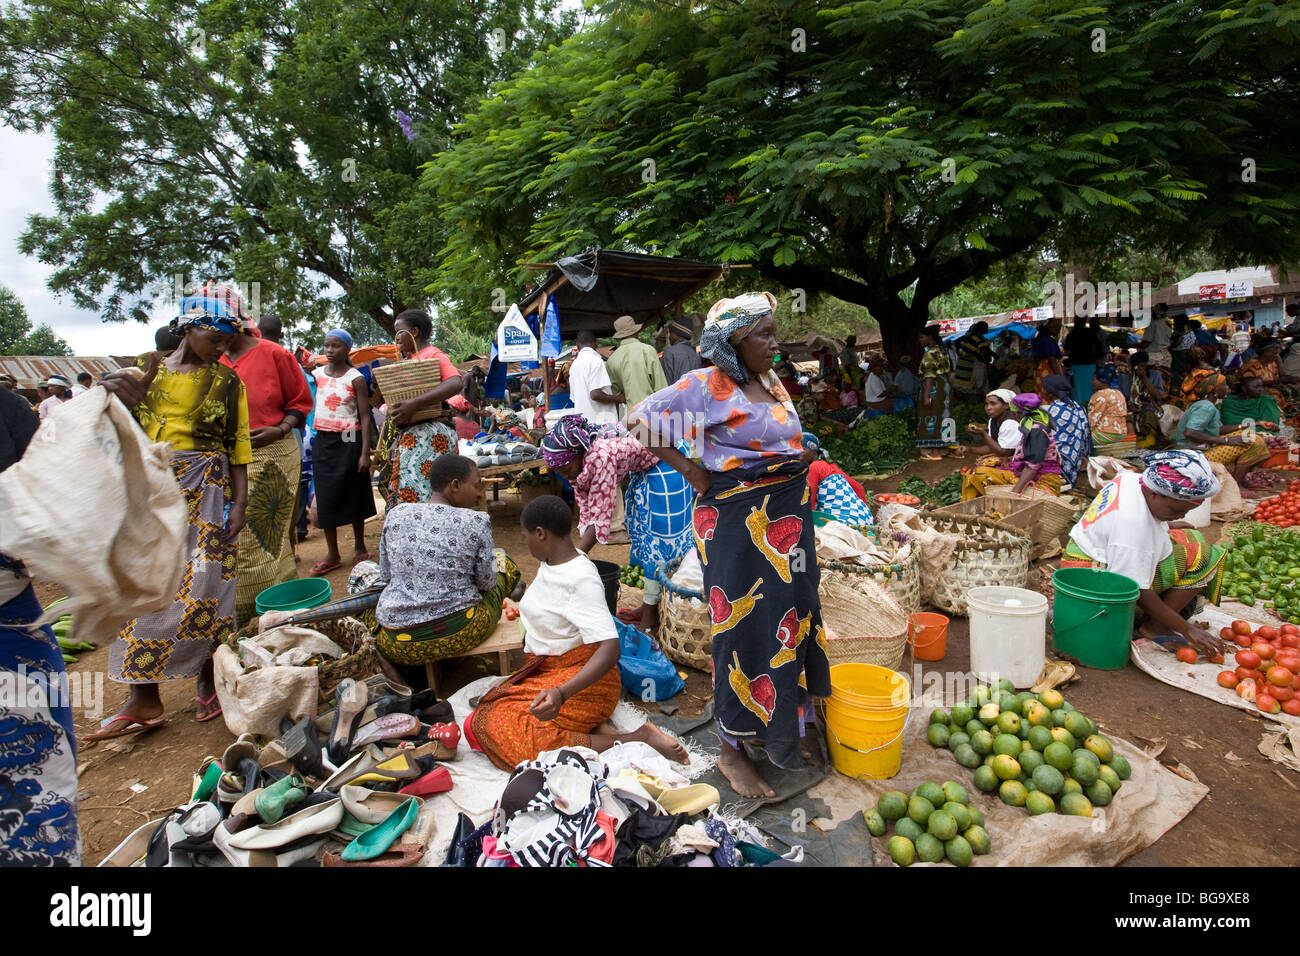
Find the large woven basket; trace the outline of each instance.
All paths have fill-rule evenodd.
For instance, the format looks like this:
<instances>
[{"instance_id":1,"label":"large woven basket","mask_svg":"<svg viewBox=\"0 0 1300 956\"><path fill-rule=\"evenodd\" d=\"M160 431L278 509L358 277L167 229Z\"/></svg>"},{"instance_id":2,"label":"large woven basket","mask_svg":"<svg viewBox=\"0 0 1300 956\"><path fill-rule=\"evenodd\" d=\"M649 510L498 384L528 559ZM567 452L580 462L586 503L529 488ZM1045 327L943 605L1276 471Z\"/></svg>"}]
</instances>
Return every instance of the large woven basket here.
<instances>
[{"instance_id":1,"label":"large woven basket","mask_svg":"<svg viewBox=\"0 0 1300 956\"><path fill-rule=\"evenodd\" d=\"M957 535L961 537L939 577L932 599L934 605L945 611L962 616L967 614L966 592L971 588L994 585L1023 588L1028 578L1032 541L1015 529L986 518L930 513L923 517L924 523L942 533Z\"/></svg>"},{"instance_id":2,"label":"large woven basket","mask_svg":"<svg viewBox=\"0 0 1300 956\"><path fill-rule=\"evenodd\" d=\"M660 603L660 626L658 641L662 650L674 662L708 672L711 662L711 632L712 622L707 600L701 592L675 584L670 578L681 563L679 559L660 569L660 581L662 588Z\"/></svg>"},{"instance_id":3,"label":"large woven basket","mask_svg":"<svg viewBox=\"0 0 1300 956\"><path fill-rule=\"evenodd\" d=\"M385 401L390 405L420 396L441 384L441 367L439 361L413 359L375 367L373 374ZM435 407L423 409L410 418L413 423L442 418L444 414L440 403Z\"/></svg>"},{"instance_id":4,"label":"large woven basket","mask_svg":"<svg viewBox=\"0 0 1300 956\"><path fill-rule=\"evenodd\" d=\"M1079 513L1075 505L1057 496L1031 488L1026 489L1026 493L1018 496L1010 486L989 486L985 495L999 502L1030 501L1043 505L1037 525L1031 538L1036 545L1052 544L1073 527Z\"/></svg>"},{"instance_id":5,"label":"large woven basket","mask_svg":"<svg viewBox=\"0 0 1300 956\"><path fill-rule=\"evenodd\" d=\"M344 652L344 656L336 660L327 660L317 666L321 702L329 700L338 684L346 678L362 681L382 671L381 659L372 633L365 624L353 617L344 617L300 625L317 631L333 640ZM231 632L221 640L237 650L239 638L257 634L257 619L250 624L237 633Z\"/></svg>"},{"instance_id":6,"label":"large woven basket","mask_svg":"<svg viewBox=\"0 0 1300 956\"><path fill-rule=\"evenodd\" d=\"M902 663L907 644L908 614L888 591L869 576L851 574L835 570L823 570L819 592L823 623L831 633L827 634L828 655L831 666L843 663L866 663L896 670Z\"/></svg>"},{"instance_id":7,"label":"large woven basket","mask_svg":"<svg viewBox=\"0 0 1300 956\"><path fill-rule=\"evenodd\" d=\"M953 504L934 508L933 513L941 515L953 515L971 517L984 517L1016 529L1022 534L1033 540L1043 512L1043 504L1038 501L997 497L985 495L966 501L959 501Z\"/></svg>"},{"instance_id":8,"label":"large woven basket","mask_svg":"<svg viewBox=\"0 0 1300 956\"><path fill-rule=\"evenodd\" d=\"M888 532L881 530L877 536L877 544L881 549L892 553L890 563L863 565L830 560L819 560L823 576L829 573L839 573L854 577L864 577L878 584L898 602L906 614L916 613L920 606L921 581L919 556L915 544L910 536L901 532Z\"/></svg>"}]
</instances>

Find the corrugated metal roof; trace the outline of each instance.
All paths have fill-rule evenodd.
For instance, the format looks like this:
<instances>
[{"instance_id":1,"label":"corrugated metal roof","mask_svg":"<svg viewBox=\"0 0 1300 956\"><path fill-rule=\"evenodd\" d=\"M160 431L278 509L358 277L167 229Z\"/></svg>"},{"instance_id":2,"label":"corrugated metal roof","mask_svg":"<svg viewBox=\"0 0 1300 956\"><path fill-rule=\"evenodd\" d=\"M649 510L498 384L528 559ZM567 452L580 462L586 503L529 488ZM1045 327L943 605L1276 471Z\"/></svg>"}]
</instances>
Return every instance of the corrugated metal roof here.
<instances>
[{"instance_id":1,"label":"corrugated metal roof","mask_svg":"<svg viewBox=\"0 0 1300 956\"><path fill-rule=\"evenodd\" d=\"M112 357L77 356L73 357L57 356L0 356L0 372L7 373L16 379L20 388L33 389L37 383L42 384L52 375L61 375L75 386L78 373L87 372L97 380L108 372L121 367Z\"/></svg>"}]
</instances>

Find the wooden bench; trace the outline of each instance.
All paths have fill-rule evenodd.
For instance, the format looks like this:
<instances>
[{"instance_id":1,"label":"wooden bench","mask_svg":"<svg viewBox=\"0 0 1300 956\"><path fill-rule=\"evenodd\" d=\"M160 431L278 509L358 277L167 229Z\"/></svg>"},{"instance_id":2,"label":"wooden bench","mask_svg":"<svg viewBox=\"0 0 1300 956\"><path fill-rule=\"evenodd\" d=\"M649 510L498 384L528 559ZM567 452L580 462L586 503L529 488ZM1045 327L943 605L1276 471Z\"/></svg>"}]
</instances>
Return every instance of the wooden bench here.
<instances>
[{"instance_id":1,"label":"wooden bench","mask_svg":"<svg viewBox=\"0 0 1300 956\"><path fill-rule=\"evenodd\" d=\"M509 653L514 650L522 650L524 645L518 620L507 620L503 613L494 632L482 643L473 648L444 660L484 654L497 654L499 674L505 677L509 672ZM438 686L437 662L426 664L426 675L430 686L440 698L442 694Z\"/></svg>"},{"instance_id":2,"label":"wooden bench","mask_svg":"<svg viewBox=\"0 0 1300 956\"><path fill-rule=\"evenodd\" d=\"M500 486L507 482L504 476L519 473L533 469L546 467L543 459L539 458L501 465L481 466L479 470L484 486L491 486L493 502L499 501ZM480 493L478 505L480 510L486 510L486 487Z\"/></svg>"}]
</instances>

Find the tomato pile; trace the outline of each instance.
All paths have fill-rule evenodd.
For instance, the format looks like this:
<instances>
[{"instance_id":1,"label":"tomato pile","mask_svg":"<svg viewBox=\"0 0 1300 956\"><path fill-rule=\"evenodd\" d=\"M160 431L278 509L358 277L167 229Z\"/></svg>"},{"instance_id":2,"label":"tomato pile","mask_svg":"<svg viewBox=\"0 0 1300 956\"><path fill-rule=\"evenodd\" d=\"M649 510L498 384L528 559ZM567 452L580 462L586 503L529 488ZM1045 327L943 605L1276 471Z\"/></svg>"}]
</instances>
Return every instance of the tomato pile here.
<instances>
[{"instance_id":1,"label":"tomato pile","mask_svg":"<svg viewBox=\"0 0 1300 956\"><path fill-rule=\"evenodd\" d=\"M1261 501L1257 506L1253 516L1256 521L1275 525L1282 528L1288 528L1300 525L1300 479L1292 479L1283 493Z\"/></svg>"},{"instance_id":2,"label":"tomato pile","mask_svg":"<svg viewBox=\"0 0 1300 956\"><path fill-rule=\"evenodd\" d=\"M1264 523L1235 525L1233 540L1221 542L1228 549L1224 562L1223 596L1253 607L1258 600L1284 620L1300 622L1300 529L1282 530Z\"/></svg>"},{"instance_id":3,"label":"tomato pile","mask_svg":"<svg viewBox=\"0 0 1300 956\"><path fill-rule=\"evenodd\" d=\"M898 493L879 493L874 495L874 501L878 503L887 503L891 502L905 505L915 507L920 505L920 498L914 495Z\"/></svg>"},{"instance_id":4,"label":"tomato pile","mask_svg":"<svg viewBox=\"0 0 1300 956\"><path fill-rule=\"evenodd\" d=\"M1278 628L1264 625L1254 630L1249 622L1236 619L1230 627L1221 628L1220 636L1224 641L1235 643L1239 648L1235 653L1236 670L1222 670L1217 677L1218 685L1228 689L1235 689L1240 698L1254 702L1259 710L1269 714L1285 713L1292 716L1300 716L1300 697L1296 696L1296 675L1300 673L1300 627L1287 623ZM1187 647L1178 652L1179 660L1188 660L1184 653L1190 651L1194 663L1196 653Z\"/></svg>"}]
</instances>

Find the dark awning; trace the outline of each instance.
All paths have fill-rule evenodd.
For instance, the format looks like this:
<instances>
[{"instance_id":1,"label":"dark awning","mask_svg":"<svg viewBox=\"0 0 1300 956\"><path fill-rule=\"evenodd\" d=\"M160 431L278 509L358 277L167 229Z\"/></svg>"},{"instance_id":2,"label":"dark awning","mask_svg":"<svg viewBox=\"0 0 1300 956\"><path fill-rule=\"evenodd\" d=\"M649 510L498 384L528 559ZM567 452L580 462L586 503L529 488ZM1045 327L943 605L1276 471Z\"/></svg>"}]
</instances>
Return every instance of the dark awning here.
<instances>
[{"instance_id":1,"label":"dark awning","mask_svg":"<svg viewBox=\"0 0 1300 956\"><path fill-rule=\"evenodd\" d=\"M727 270L727 265L595 248L563 259L552 265L542 282L517 303L524 314L540 314L543 293L548 291L555 300L560 317L562 338L569 339L582 329L590 329L600 336L610 336L617 318L628 314L642 324L663 317L671 306L702 288Z\"/></svg>"}]
</instances>

